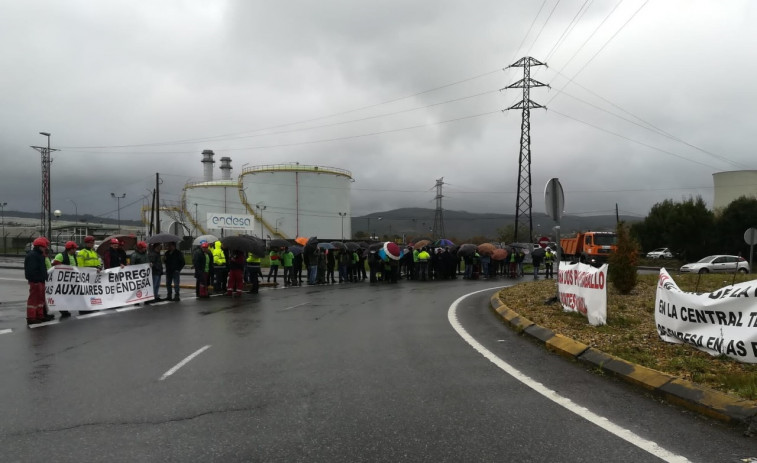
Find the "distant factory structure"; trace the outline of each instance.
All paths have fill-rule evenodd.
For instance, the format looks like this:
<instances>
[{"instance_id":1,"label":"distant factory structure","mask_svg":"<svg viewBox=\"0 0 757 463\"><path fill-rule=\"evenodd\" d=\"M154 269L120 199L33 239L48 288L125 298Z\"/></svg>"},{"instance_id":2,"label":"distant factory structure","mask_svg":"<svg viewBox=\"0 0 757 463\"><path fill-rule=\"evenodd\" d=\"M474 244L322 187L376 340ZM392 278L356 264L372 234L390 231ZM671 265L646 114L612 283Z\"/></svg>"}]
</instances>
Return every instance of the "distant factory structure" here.
<instances>
[{"instance_id":1,"label":"distant factory structure","mask_svg":"<svg viewBox=\"0 0 757 463\"><path fill-rule=\"evenodd\" d=\"M735 200L743 196L757 198L757 170L740 170L736 171L719 172L713 174L714 191L713 204L713 210L722 210Z\"/></svg>"},{"instance_id":2,"label":"distant factory structure","mask_svg":"<svg viewBox=\"0 0 757 463\"><path fill-rule=\"evenodd\" d=\"M180 204L169 206L161 203L160 210L160 230L183 236L198 236L209 233L218 236L245 234L257 236L265 239L278 238L290 239L301 236L335 240L351 236L351 217L350 196L353 179L351 172L340 168L294 163L244 167L236 178L232 177L232 159L224 156L220 160L221 178L214 180L214 151L205 149L202 153L203 181L187 182L183 188ZM150 208L143 208L143 221L148 225L151 212Z\"/></svg>"}]
</instances>

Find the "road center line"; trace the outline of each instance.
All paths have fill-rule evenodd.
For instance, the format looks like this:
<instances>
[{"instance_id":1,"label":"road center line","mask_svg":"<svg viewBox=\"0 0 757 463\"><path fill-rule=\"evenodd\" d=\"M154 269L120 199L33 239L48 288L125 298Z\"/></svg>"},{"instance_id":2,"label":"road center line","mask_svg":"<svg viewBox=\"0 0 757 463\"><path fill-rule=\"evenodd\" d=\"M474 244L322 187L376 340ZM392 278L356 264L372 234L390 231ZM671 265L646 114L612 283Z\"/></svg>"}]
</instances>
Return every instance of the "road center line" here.
<instances>
[{"instance_id":1,"label":"road center line","mask_svg":"<svg viewBox=\"0 0 757 463\"><path fill-rule=\"evenodd\" d=\"M657 444L644 438L577 404L534 380L506 362L487 349L472 337L462 326L457 317L457 310L461 302L466 298L475 294L501 288L503 287L494 287L469 293L458 298L450 306L448 312L448 319L451 325L464 340L491 362L511 376L548 399L605 430L641 449L665 461L678 463L689 462L687 458L673 453L661 447Z\"/></svg>"},{"instance_id":2,"label":"road center line","mask_svg":"<svg viewBox=\"0 0 757 463\"><path fill-rule=\"evenodd\" d=\"M159 380L161 381L165 379L174 373L194 358L206 350L210 347L210 345L206 345L193 353L184 359L165 373L163 375Z\"/></svg>"}]
</instances>

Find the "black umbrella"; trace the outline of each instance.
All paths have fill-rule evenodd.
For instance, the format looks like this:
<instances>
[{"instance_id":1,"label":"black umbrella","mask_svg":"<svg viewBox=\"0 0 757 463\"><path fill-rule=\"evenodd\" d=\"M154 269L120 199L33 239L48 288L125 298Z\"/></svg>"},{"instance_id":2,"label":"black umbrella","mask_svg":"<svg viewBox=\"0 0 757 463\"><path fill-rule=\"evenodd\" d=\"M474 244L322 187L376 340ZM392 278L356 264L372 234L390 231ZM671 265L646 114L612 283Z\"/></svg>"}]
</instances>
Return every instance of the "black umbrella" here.
<instances>
[{"instance_id":1,"label":"black umbrella","mask_svg":"<svg viewBox=\"0 0 757 463\"><path fill-rule=\"evenodd\" d=\"M355 251L359 249L360 249L360 245L358 243L352 242L349 242L345 243L345 246L348 251Z\"/></svg>"},{"instance_id":2,"label":"black umbrella","mask_svg":"<svg viewBox=\"0 0 757 463\"><path fill-rule=\"evenodd\" d=\"M286 247L290 246L290 244L287 240L281 239L273 239L269 241L268 242L268 247L271 248L277 248Z\"/></svg>"},{"instance_id":3,"label":"black umbrella","mask_svg":"<svg viewBox=\"0 0 757 463\"><path fill-rule=\"evenodd\" d=\"M546 251L544 248L539 247L538 249L534 249L531 254L532 254L532 257L542 257L542 259L545 255Z\"/></svg>"},{"instance_id":4,"label":"black umbrella","mask_svg":"<svg viewBox=\"0 0 757 463\"><path fill-rule=\"evenodd\" d=\"M384 244L383 242L378 242L380 243L374 243L368 246L368 250L373 251L377 251L383 248Z\"/></svg>"},{"instance_id":5,"label":"black umbrella","mask_svg":"<svg viewBox=\"0 0 757 463\"><path fill-rule=\"evenodd\" d=\"M465 257L463 256L471 255L477 250L477 246L475 244L465 243L467 244L462 244L457 251L457 255Z\"/></svg>"},{"instance_id":6,"label":"black umbrella","mask_svg":"<svg viewBox=\"0 0 757 463\"><path fill-rule=\"evenodd\" d=\"M247 236L237 235L239 236L228 236L221 239L221 243L226 249L233 250L237 250L245 252L250 252L259 257L265 257L265 247L259 239Z\"/></svg>"},{"instance_id":7,"label":"black umbrella","mask_svg":"<svg viewBox=\"0 0 757 463\"><path fill-rule=\"evenodd\" d=\"M303 253L303 247L299 245L293 245L289 247L289 251L291 251L295 256L299 255Z\"/></svg>"},{"instance_id":8,"label":"black umbrella","mask_svg":"<svg viewBox=\"0 0 757 463\"><path fill-rule=\"evenodd\" d=\"M310 237L307 242L305 246L307 248L313 248L317 247L318 243L318 241L317 237Z\"/></svg>"},{"instance_id":9,"label":"black umbrella","mask_svg":"<svg viewBox=\"0 0 757 463\"><path fill-rule=\"evenodd\" d=\"M340 241L333 241L332 240L331 245L333 245L335 249L342 251L348 250L347 249L346 244Z\"/></svg>"},{"instance_id":10,"label":"black umbrella","mask_svg":"<svg viewBox=\"0 0 757 463\"><path fill-rule=\"evenodd\" d=\"M177 243L181 241L180 237L174 234L166 233L159 233L152 236L147 239L147 243L150 244L164 243L175 242Z\"/></svg>"}]
</instances>

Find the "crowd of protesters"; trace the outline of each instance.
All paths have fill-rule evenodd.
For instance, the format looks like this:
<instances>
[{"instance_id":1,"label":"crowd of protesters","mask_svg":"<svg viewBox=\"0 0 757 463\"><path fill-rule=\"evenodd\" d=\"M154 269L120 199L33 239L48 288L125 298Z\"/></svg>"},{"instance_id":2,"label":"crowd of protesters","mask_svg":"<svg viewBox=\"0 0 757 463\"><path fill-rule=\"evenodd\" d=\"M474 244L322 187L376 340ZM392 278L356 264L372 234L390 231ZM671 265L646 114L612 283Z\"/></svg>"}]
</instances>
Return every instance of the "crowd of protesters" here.
<instances>
[{"instance_id":1,"label":"crowd of protesters","mask_svg":"<svg viewBox=\"0 0 757 463\"><path fill-rule=\"evenodd\" d=\"M194 270L196 298L208 298L211 291L239 298L245 290L253 294L258 292L261 281L278 284L279 267L283 267L283 286L320 285L340 283L377 282L396 283L402 279L418 281L437 281L461 278L471 280L501 277L520 278L524 276L525 251L518 247L510 247L505 257L494 261L489 253L469 252L460 255L455 247L407 246L398 259L384 258L377 249L345 249L310 246L291 248L287 246L272 248L267 254L270 264L267 276L262 273L260 257L251 253L225 248L219 240L213 243L203 242L192 252L191 262ZM66 242L65 251L50 260L48 256L49 241L43 237L37 238L26 258L24 268L30 289L27 307L27 323L32 324L45 322L55 318L46 310L44 287L50 266L65 265L103 269L142 264L147 264L151 267L154 301L161 301L160 292L161 281L165 275L167 300L180 301L180 274L185 265L184 255L174 243L166 243L165 253L161 256L162 244L157 242L149 247L145 241L139 241L131 255L127 255L122 242L113 237L101 254L94 250L95 238L87 235L81 250L74 241ZM538 279L540 265L545 264L545 278L553 278L553 264L555 255L548 247L543 255L533 255L533 279ZM61 319L70 316L70 312L61 310Z\"/></svg>"}]
</instances>

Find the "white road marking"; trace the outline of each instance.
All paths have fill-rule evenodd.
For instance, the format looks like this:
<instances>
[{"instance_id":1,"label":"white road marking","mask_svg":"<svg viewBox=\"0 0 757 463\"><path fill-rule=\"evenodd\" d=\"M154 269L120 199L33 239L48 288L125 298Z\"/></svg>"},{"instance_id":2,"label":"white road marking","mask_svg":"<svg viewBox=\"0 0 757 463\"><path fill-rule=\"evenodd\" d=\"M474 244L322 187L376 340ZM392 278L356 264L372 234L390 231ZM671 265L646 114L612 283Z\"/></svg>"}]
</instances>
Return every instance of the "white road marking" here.
<instances>
[{"instance_id":1,"label":"white road marking","mask_svg":"<svg viewBox=\"0 0 757 463\"><path fill-rule=\"evenodd\" d=\"M487 349L472 337L462 326L458 320L457 315L458 306L465 298L478 293L498 289L503 287L494 287L469 293L455 300L449 308L448 313L448 319L451 325L464 340L491 362L511 376L548 399L605 430L641 449L665 461L678 463L689 462L687 458L673 453L661 447L657 444L642 437L575 403L527 376L503 360Z\"/></svg>"},{"instance_id":2,"label":"white road marking","mask_svg":"<svg viewBox=\"0 0 757 463\"><path fill-rule=\"evenodd\" d=\"M29 325L27 326L31 329L37 328L45 326L54 325L60 323L60 321L58 320L51 320L51 321L40 323Z\"/></svg>"},{"instance_id":3,"label":"white road marking","mask_svg":"<svg viewBox=\"0 0 757 463\"><path fill-rule=\"evenodd\" d=\"M11 333L14 330L10 329L3 329L5 330L0 330L0 335L5 334Z\"/></svg>"},{"instance_id":4,"label":"white road marking","mask_svg":"<svg viewBox=\"0 0 757 463\"><path fill-rule=\"evenodd\" d=\"M170 369L165 373L163 375L159 380L161 381L165 379L171 375L194 358L212 346L206 345L190 355L176 365Z\"/></svg>"},{"instance_id":5,"label":"white road marking","mask_svg":"<svg viewBox=\"0 0 757 463\"><path fill-rule=\"evenodd\" d=\"M124 312L141 309L144 307L140 306L135 306L124 307L116 309L114 310L117 312Z\"/></svg>"},{"instance_id":6,"label":"white road marking","mask_svg":"<svg viewBox=\"0 0 757 463\"><path fill-rule=\"evenodd\" d=\"M309 304L306 302L304 303L303 303L292 306L285 308L277 310L279 311L284 311L292 309L303 306Z\"/></svg>"},{"instance_id":7,"label":"white road marking","mask_svg":"<svg viewBox=\"0 0 757 463\"><path fill-rule=\"evenodd\" d=\"M27 280L25 279L16 278L12 278L0 277L0 280L10 281L14 281L27 282Z\"/></svg>"}]
</instances>

